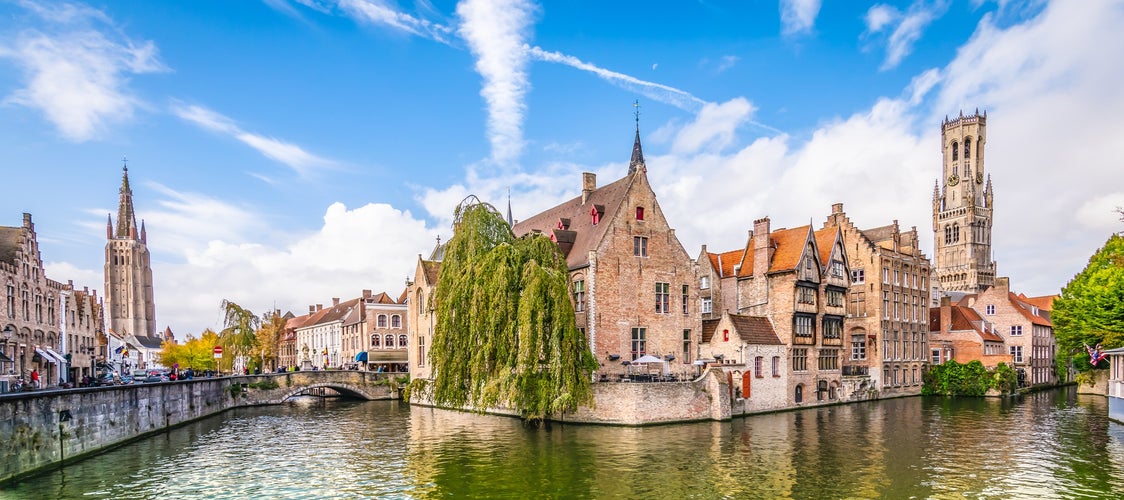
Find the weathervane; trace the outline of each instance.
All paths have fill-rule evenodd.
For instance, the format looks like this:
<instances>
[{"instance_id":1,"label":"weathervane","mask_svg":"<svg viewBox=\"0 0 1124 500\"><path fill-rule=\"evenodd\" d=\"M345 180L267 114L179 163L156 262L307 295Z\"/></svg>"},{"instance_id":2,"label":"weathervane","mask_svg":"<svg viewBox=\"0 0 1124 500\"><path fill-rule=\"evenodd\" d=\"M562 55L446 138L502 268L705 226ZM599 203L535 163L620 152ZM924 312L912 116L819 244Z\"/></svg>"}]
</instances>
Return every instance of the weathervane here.
<instances>
[{"instance_id":1,"label":"weathervane","mask_svg":"<svg viewBox=\"0 0 1124 500\"><path fill-rule=\"evenodd\" d=\"M127 170L127 156L125 155L123 155L123 168L126 172Z\"/></svg>"},{"instance_id":2,"label":"weathervane","mask_svg":"<svg viewBox=\"0 0 1124 500\"><path fill-rule=\"evenodd\" d=\"M636 120L637 128L639 124L639 118L640 114L638 100L634 100L634 115Z\"/></svg>"}]
</instances>

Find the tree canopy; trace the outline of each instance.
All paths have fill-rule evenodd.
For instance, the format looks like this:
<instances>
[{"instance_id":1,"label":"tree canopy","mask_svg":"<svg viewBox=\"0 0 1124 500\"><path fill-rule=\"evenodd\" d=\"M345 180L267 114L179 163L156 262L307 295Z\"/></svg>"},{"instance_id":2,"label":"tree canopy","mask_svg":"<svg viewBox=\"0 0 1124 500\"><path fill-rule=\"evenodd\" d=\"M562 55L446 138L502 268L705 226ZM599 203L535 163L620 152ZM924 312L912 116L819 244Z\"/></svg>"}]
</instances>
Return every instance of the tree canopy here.
<instances>
[{"instance_id":1,"label":"tree canopy","mask_svg":"<svg viewBox=\"0 0 1124 500\"><path fill-rule=\"evenodd\" d=\"M166 341L162 343L162 348L159 354L161 366L172 367L178 364L181 369L191 368L196 371L211 370L216 369L216 361L213 356L213 347L219 344L219 336L213 331L207 328L198 339L189 335L185 342L181 344Z\"/></svg>"},{"instance_id":2,"label":"tree canopy","mask_svg":"<svg viewBox=\"0 0 1124 500\"><path fill-rule=\"evenodd\" d=\"M434 371L433 398L435 404L460 407L470 406L480 411L499 405L517 409L525 418L536 420L592 401L590 374L596 365L584 335L577 327L569 289L569 273L564 259L553 241L537 233L516 239L504 219L492 206L469 197L458 206L455 213L454 234L446 246L435 294L436 321L430 356Z\"/></svg>"},{"instance_id":3,"label":"tree canopy","mask_svg":"<svg viewBox=\"0 0 1124 500\"><path fill-rule=\"evenodd\" d=\"M223 300L221 305L224 315L224 329L218 333L222 344L230 349L234 359L243 356L252 356L257 339L256 333L261 321L253 312L229 300Z\"/></svg>"},{"instance_id":4,"label":"tree canopy","mask_svg":"<svg viewBox=\"0 0 1124 500\"><path fill-rule=\"evenodd\" d=\"M1060 356L1072 357L1077 371L1085 371L1094 368L1089 363L1089 357L1084 345L1095 346L1099 344L1105 349L1124 346L1124 236L1115 233L1090 259L1088 265L1067 284L1053 304L1052 319Z\"/></svg>"}]
</instances>

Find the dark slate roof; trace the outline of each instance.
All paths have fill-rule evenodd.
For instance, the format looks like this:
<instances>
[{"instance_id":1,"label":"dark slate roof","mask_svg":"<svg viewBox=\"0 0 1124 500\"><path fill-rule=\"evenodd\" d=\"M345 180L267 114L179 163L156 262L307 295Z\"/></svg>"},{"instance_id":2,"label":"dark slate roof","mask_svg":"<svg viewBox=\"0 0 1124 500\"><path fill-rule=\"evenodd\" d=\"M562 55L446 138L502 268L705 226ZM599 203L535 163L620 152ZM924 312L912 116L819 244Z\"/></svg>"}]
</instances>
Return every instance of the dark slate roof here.
<instances>
[{"instance_id":1,"label":"dark slate roof","mask_svg":"<svg viewBox=\"0 0 1124 500\"><path fill-rule=\"evenodd\" d=\"M749 344L762 345L781 345L781 341L776 334L770 322L767 317L738 315L731 314L730 317L736 331L742 340Z\"/></svg>"},{"instance_id":2,"label":"dark slate roof","mask_svg":"<svg viewBox=\"0 0 1124 500\"><path fill-rule=\"evenodd\" d=\"M596 249L602 240L610 224L609 218L618 213L620 207L626 197L634 177L630 175L594 190L583 205L581 195L517 223L513 228L513 233L520 237L536 231L549 237L557 227L559 220L566 218L570 219L569 231L573 233L573 241L566 256L567 265L571 270L589 265L589 252ZM593 226L591 212L595 207L601 211L599 224ZM565 237L569 240L568 232Z\"/></svg>"},{"instance_id":3,"label":"dark slate roof","mask_svg":"<svg viewBox=\"0 0 1124 500\"><path fill-rule=\"evenodd\" d=\"M871 242L878 242L890 239L893 234L894 226L891 224L889 225L863 230L859 232Z\"/></svg>"},{"instance_id":4,"label":"dark slate roof","mask_svg":"<svg viewBox=\"0 0 1124 500\"><path fill-rule=\"evenodd\" d=\"M720 321L720 319L707 319L702 321L702 329L701 333L702 337L702 343L709 343L713 336Z\"/></svg>"},{"instance_id":5,"label":"dark slate roof","mask_svg":"<svg viewBox=\"0 0 1124 500\"><path fill-rule=\"evenodd\" d=\"M146 336L135 336L136 341L142 346L149 349L158 349L161 347L163 340L159 338L145 335Z\"/></svg>"},{"instance_id":6,"label":"dark slate roof","mask_svg":"<svg viewBox=\"0 0 1124 500\"><path fill-rule=\"evenodd\" d=\"M429 285L436 285L441 266L441 262L437 261L433 261L421 260L426 280Z\"/></svg>"},{"instance_id":7,"label":"dark slate roof","mask_svg":"<svg viewBox=\"0 0 1124 500\"><path fill-rule=\"evenodd\" d=\"M22 228L16 227L6 227L0 226L0 261L15 265L16 257L20 250L20 240Z\"/></svg>"}]
</instances>

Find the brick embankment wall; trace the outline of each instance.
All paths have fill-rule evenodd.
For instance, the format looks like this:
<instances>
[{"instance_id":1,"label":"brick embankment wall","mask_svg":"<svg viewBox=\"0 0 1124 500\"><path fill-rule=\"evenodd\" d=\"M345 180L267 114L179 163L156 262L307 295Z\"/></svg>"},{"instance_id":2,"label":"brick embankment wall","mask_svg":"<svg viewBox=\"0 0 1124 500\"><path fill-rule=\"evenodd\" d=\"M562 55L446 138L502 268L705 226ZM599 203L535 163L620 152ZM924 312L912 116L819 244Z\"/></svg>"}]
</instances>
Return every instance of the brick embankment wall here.
<instances>
[{"instance_id":1,"label":"brick embankment wall","mask_svg":"<svg viewBox=\"0 0 1124 500\"><path fill-rule=\"evenodd\" d=\"M577 423L635 426L710 420L720 421L731 419L731 409L727 385L720 370L714 369L693 382L663 382L657 383L625 382L602 382L593 384L594 404L590 407L580 407L576 412L555 416L554 420ZM433 407L432 401L424 395L412 394L410 404ZM496 408L487 410L487 413L511 416L518 416L517 412L507 409Z\"/></svg>"}]
</instances>

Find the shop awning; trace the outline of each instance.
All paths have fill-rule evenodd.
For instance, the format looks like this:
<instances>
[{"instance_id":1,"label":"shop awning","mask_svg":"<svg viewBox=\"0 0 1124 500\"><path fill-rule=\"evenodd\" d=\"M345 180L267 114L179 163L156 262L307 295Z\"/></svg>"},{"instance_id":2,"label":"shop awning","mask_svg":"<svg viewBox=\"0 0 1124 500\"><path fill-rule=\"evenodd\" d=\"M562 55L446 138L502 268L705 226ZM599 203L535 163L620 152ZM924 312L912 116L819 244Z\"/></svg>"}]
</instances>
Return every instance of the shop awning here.
<instances>
[{"instance_id":1,"label":"shop awning","mask_svg":"<svg viewBox=\"0 0 1124 500\"><path fill-rule=\"evenodd\" d=\"M368 362L375 363L379 362L400 363L404 363L408 362L408 355L405 349L399 350L371 351L368 352Z\"/></svg>"},{"instance_id":2,"label":"shop awning","mask_svg":"<svg viewBox=\"0 0 1124 500\"><path fill-rule=\"evenodd\" d=\"M58 364L58 360L43 350L39 348L34 348L35 352L44 360L52 364Z\"/></svg>"},{"instance_id":3,"label":"shop awning","mask_svg":"<svg viewBox=\"0 0 1124 500\"><path fill-rule=\"evenodd\" d=\"M355 361L360 362L367 362L368 360L368 353L365 351L361 352L359 352L355 357Z\"/></svg>"},{"instance_id":4,"label":"shop awning","mask_svg":"<svg viewBox=\"0 0 1124 500\"><path fill-rule=\"evenodd\" d=\"M14 361L1 351L0 352L0 362L7 363L14 363Z\"/></svg>"},{"instance_id":5,"label":"shop awning","mask_svg":"<svg viewBox=\"0 0 1124 500\"><path fill-rule=\"evenodd\" d=\"M44 348L45 351L56 359L60 363L66 364L67 362L65 356L62 355L50 348Z\"/></svg>"}]
</instances>

